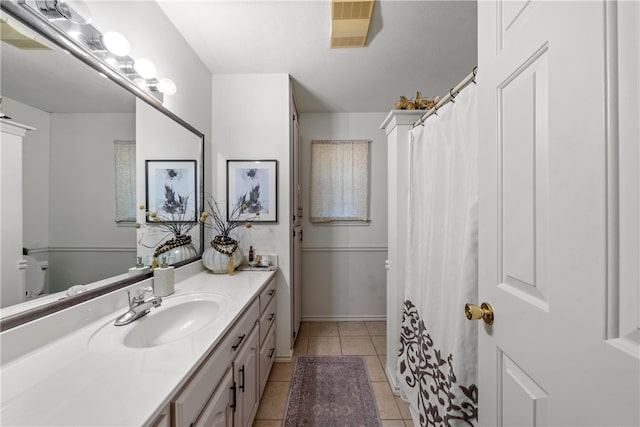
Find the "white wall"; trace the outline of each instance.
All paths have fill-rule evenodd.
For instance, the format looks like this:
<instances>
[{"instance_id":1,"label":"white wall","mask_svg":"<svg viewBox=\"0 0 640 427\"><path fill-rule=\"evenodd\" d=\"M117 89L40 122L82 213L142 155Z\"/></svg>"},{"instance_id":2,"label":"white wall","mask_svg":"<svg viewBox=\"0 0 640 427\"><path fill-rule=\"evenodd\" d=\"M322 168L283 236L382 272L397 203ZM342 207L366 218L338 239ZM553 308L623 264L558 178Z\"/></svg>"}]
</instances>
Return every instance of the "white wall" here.
<instances>
[{"instance_id":1,"label":"white wall","mask_svg":"<svg viewBox=\"0 0 640 427\"><path fill-rule=\"evenodd\" d=\"M206 67L159 7L155 1L110 1L90 1L89 6L93 14L92 25L102 32L111 30L119 32L127 38L131 45L130 58L137 59L143 57L149 59L156 65L158 77L166 77L172 79L177 85L177 94L166 97L163 105L205 134L208 141L211 133L211 74Z\"/></svg>"},{"instance_id":2,"label":"white wall","mask_svg":"<svg viewBox=\"0 0 640 427\"><path fill-rule=\"evenodd\" d=\"M290 287L290 210L289 189L290 185L289 78L287 74L243 74L239 75L213 75L213 164L215 169L214 182L215 196L217 200L224 200L226 196L226 163L227 159L242 160L278 160L278 224L258 224L249 229L241 241L241 247L247 254L249 245L253 245L257 254L278 254L279 264L277 295L278 314L277 325L277 357L289 357L291 348Z\"/></svg>"},{"instance_id":3,"label":"white wall","mask_svg":"<svg viewBox=\"0 0 640 427\"><path fill-rule=\"evenodd\" d=\"M115 189L114 140L135 140L135 114L65 114L55 113L51 116L50 195L50 222L49 245L51 249L49 275L52 292L63 290L74 284L83 284L104 278L107 264L120 266L113 270L123 272L135 263L135 231L130 227L119 227L115 222Z\"/></svg>"},{"instance_id":4,"label":"white wall","mask_svg":"<svg viewBox=\"0 0 640 427\"><path fill-rule=\"evenodd\" d=\"M114 271L124 272L135 260L135 233L132 228L118 227L115 222L115 189L113 139L135 140L135 114L52 114L13 100L4 98L4 106L15 121L33 126L37 129L26 134L23 146L23 244L36 259L49 262L45 292L56 292L77 284L83 284L111 276Z\"/></svg>"},{"instance_id":5,"label":"white wall","mask_svg":"<svg viewBox=\"0 0 640 427\"><path fill-rule=\"evenodd\" d=\"M387 113L351 113L317 114L300 114L302 190L304 211L303 220L304 240L303 244L302 313L303 320L334 320L383 319L386 315L386 275L384 264L387 254L387 188L386 137L379 127ZM309 220L309 194L310 182L311 142L315 139L371 139L370 188L370 223L313 224Z\"/></svg>"},{"instance_id":6,"label":"white wall","mask_svg":"<svg viewBox=\"0 0 640 427\"><path fill-rule=\"evenodd\" d=\"M197 176L196 183L200 181L201 169L200 157L201 149L201 141L197 136L168 118L141 100L136 100L136 182L137 206L146 205L146 179L145 168L146 160L197 160L196 172ZM146 220L144 211L137 210L137 222L144 225L137 230L138 240L148 246L153 245L160 240L164 241L172 237L168 233L160 231L157 227L145 225ZM155 248L148 248L138 243L138 256L142 256L146 264L148 256L153 254ZM196 225L189 233L196 248L200 247L199 229ZM197 206L200 202L198 194L192 194L191 199ZM200 213L198 209L195 218L199 217Z\"/></svg>"}]
</instances>

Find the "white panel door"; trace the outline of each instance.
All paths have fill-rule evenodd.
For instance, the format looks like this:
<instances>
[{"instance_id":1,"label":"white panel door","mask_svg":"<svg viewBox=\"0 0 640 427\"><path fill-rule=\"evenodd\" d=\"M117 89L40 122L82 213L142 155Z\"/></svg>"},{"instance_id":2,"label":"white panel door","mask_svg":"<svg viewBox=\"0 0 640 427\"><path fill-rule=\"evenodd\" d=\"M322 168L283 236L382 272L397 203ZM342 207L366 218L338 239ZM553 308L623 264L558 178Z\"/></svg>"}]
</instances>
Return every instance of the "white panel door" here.
<instances>
[{"instance_id":1,"label":"white panel door","mask_svg":"<svg viewBox=\"0 0 640 427\"><path fill-rule=\"evenodd\" d=\"M626 210L619 195L620 158L618 152L617 109L617 41L630 37L630 33L618 34L617 5L610 1L509 1L478 1L478 29L480 130L479 187L479 301L492 304L496 322L479 328L479 424L487 426L636 426L640 424L638 320L638 275L620 276L620 215L638 231L638 210ZM639 165L637 147L623 165L636 180ZM623 294L633 295L635 302L620 301ZM637 243L635 247L635 273L638 268Z\"/></svg>"}]
</instances>

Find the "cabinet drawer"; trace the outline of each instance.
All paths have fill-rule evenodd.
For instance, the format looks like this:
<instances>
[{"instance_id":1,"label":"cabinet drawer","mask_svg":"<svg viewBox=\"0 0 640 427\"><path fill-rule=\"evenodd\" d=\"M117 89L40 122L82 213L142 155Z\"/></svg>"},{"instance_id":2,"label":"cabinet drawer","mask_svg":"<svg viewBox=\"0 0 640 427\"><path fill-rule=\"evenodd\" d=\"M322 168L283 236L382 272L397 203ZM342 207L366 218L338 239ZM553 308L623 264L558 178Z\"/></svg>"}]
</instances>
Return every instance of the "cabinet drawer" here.
<instances>
[{"instance_id":1,"label":"cabinet drawer","mask_svg":"<svg viewBox=\"0 0 640 427\"><path fill-rule=\"evenodd\" d=\"M174 423L175 427L188 427L195 421L213 392L213 390L218 383L233 360L244 340L250 333L258 318L259 306L258 299L255 299L229 332L225 336L221 342L214 350L210 357L204 362L188 383L184 389L173 402Z\"/></svg>"},{"instance_id":2,"label":"cabinet drawer","mask_svg":"<svg viewBox=\"0 0 640 427\"><path fill-rule=\"evenodd\" d=\"M266 308L262 314L260 318L260 344L262 345L272 324L275 323L276 313L276 299L271 297L271 300Z\"/></svg>"},{"instance_id":3,"label":"cabinet drawer","mask_svg":"<svg viewBox=\"0 0 640 427\"><path fill-rule=\"evenodd\" d=\"M260 373L260 396L261 396L269 376L270 371L275 359L275 333L276 329L274 325L268 330L266 339L260 350L260 361L259 365Z\"/></svg>"},{"instance_id":4,"label":"cabinet drawer","mask_svg":"<svg viewBox=\"0 0 640 427\"><path fill-rule=\"evenodd\" d=\"M275 299L276 287L276 281L274 277L261 293L259 298L260 300L260 314L264 313L264 312L271 300L271 299Z\"/></svg>"}]
</instances>

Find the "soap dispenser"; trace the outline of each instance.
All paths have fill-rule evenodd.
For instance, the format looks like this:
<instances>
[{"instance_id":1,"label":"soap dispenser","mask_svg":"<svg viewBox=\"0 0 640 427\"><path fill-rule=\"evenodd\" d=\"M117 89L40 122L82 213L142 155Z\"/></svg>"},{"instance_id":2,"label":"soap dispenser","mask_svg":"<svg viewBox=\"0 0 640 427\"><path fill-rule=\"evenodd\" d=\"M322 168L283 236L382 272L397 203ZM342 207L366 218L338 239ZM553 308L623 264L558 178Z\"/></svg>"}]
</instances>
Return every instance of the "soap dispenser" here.
<instances>
[{"instance_id":1,"label":"soap dispenser","mask_svg":"<svg viewBox=\"0 0 640 427\"><path fill-rule=\"evenodd\" d=\"M175 289L174 284L174 274L175 268L172 266L168 266L166 261L166 257L162 257L161 263L159 267L154 269L154 277L153 292L154 296L158 296L162 297L167 296L173 293Z\"/></svg>"},{"instance_id":2,"label":"soap dispenser","mask_svg":"<svg viewBox=\"0 0 640 427\"><path fill-rule=\"evenodd\" d=\"M145 274L151 271L150 267L149 266L145 266L142 261L142 257L137 257L137 261L136 266L129 269L129 276L132 277L139 275Z\"/></svg>"}]
</instances>

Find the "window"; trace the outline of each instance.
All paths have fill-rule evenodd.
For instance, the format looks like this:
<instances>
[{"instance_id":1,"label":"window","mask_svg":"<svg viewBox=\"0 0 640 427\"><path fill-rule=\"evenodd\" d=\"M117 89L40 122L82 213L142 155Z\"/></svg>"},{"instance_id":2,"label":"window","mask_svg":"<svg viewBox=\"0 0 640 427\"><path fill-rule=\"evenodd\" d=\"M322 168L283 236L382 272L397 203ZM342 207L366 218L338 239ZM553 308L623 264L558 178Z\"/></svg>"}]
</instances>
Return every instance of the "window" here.
<instances>
[{"instance_id":1,"label":"window","mask_svg":"<svg viewBox=\"0 0 640 427\"><path fill-rule=\"evenodd\" d=\"M136 220L136 150L135 141L127 141L115 140L114 145L115 181L116 207L116 215L115 222L121 224L129 223L134 224Z\"/></svg>"},{"instance_id":2,"label":"window","mask_svg":"<svg viewBox=\"0 0 640 427\"><path fill-rule=\"evenodd\" d=\"M310 191L311 205L310 222L351 221L369 221L369 140L313 140L311 147L311 187Z\"/></svg>"}]
</instances>

